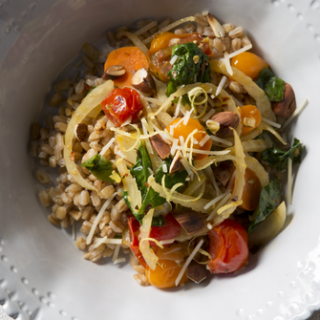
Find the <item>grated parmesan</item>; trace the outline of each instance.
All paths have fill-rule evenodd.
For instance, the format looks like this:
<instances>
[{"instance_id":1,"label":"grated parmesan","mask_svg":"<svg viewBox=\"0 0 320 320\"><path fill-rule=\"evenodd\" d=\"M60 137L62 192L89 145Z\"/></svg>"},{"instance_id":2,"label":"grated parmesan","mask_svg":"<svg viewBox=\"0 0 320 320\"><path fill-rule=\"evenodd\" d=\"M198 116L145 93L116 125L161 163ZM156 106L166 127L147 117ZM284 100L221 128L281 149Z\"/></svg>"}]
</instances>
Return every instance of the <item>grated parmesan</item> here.
<instances>
[{"instance_id":1,"label":"grated parmesan","mask_svg":"<svg viewBox=\"0 0 320 320\"><path fill-rule=\"evenodd\" d=\"M177 149L180 150L184 151L189 152L200 154L213 155L225 155L231 152L229 151L231 150L215 151L209 151L197 149L189 149L191 148L177 146Z\"/></svg>"},{"instance_id":2,"label":"grated parmesan","mask_svg":"<svg viewBox=\"0 0 320 320\"><path fill-rule=\"evenodd\" d=\"M172 244L175 240L176 239L170 239L166 240L162 240L158 242L160 242L160 244L164 245L168 244Z\"/></svg>"},{"instance_id":3,"label":"grated parmesan","mask_svg":"<svg viewBox=\"0 0 320 320\"><path fill-rule=\"evenodd\" d=\"M153 21L151 22L138 30L135 32L133 33L137 36L139 36L143 34L153 28L157 26L158 25L158 21Z\"/></svg>"},{"instance_id":4,"label":"grated parmesan","mask_svg":"<svg viewBox=\"0 0 320 320\"><path fill-rule=\"evenodd\" d=\"M146 121L144 117L142 120L141 118L142 129L144 134L146 135L150 134L149 133L146 127ZM148 138L145 140L147 149L149 153L150 154L154 154L153 149L151 145L150 141Z\"/></svg>"},{"instance_id":5,"label":"grated parmesan","mask_svg":"<svg viewBox=\"0 0 320 320\"><path fill-rule=\"evenodd\" d=\"M173 156L175 154L178 144L178 139L174 139L171 149L171 155Z\"/></svg>"},{"instance_id":6,"label":"grated parmesan","mask_svg":"<svg viewBox=\"0 0 320 320\"><path fill-rule=\"evenodd\" d=\"M204 146L205 143L209 140L210 140L210 136L208 135L206 135L199 143L199 144L201 147Z\"/></svg>"},{"instance_id":7,"label":"grated parmesan","mask_svg":"<svg viewBox=\"0 0 320 320\"><path fill-rule=\"evenodd\" d=\"M208 215L207 221L213 220L212 219L220 208L225 205L230 198L231 197L231 193L228 193L219 203L209 216Z\"/></svg>"},{"instance_id":8,"label":"grated parmesan","mask_svg":"<svg viewBox=\"0 0 320 320\"><path fill-rule=\"evenodd\" d=\"M166 163L163 163L162 165L162 169L165 174L166 172L167 174L168 170Z\"/></svg>"},{"instance_id":9,"label":"grated parmesan","mask_svg":"<svg viewBox=\"0 0 320 320\"><path fill-rule=\"evenodd\" d=\"M202 122L205 122L215 114L215 109L212 109L200 119Z\"/></svg>"},{"instance_id":10,"label":"grated parmesan","mask_svg":"<svg viewBox=\"0 0 320 320\"><path fill-rule=\"evenodd\" d=\"M114 142L115 140L114 136L103 148L100 152L100 155L103 156L104 156L106 152L107 152Z\"/></svg>"},{"instance_id":11,"label":"grated parmesan","mask_svg":"<svg viewBox=\"0 0 320 320\"><path fill-rule=\"evenodd\" d=\"M179 116L181 105L182 96L180 96L177 104L176 107L174 115L174 118L177 118Z\"/></svg>"},{"instance_id":12,"label":"grated parmesan","mask_svg":"<svg viewBox=\"0 0 320 320\"><path fill-rule=\"evenodd\" d=\"M113 199L117 194L118 193L114 193L109 199L105 201L105 202L101 208L91 228L86 240L86 244L89 245L91 242L97 226L103 215L105 211L108 207Z\"/></svg>"},{"instance_id":13,"label":"grated parmesan","mask_svg":"<svg viewBox=\"0 0 320 320\"><path fill-rule=\"evenodd\" d=\"M120 258L117 258L113 263L113 264L117 264L121 263L126 262L126 258L124 257Z\"/></svg>"},{"instance_id":14,"label":"grated parmesan","mask_svg":"<svg viewBox=\"0 0 320 320\"><path fill-rule=\"evenodd\" d=\"M118 259L119 252L120 250L120 246L122 245L117 244L119 245L116 245L112 259L113 263L114 262Z\"/></svg>"},{"instance_id":15,"label":"grated parmesan","mask_svg":"<svg viewBox=\"0 0 320 320\"><path fill-rule=\"evenodd\" d=\"M164 252L163 255L167 255L180 250L183 248L179 247L176 247L178 248L173 248L172 250Z\"/></svg>"},{"instance_id":16,"label":"grated parmesan","mask_svg":"<svg viewBox=\"0 0 320 320\"><path fill-rule=\"evenodd\" d=\"M205 240L201 239L190 255L185 263L182 268L177 278L176 277L175 285L178 286L188 266L192 261L194 257L197 253L203 244Z\"/></svg>"},{"instance_id":17,"label":"grated parmesan","mask_svg":"<svg viewBox=\"0 0 320 320\"><path fill-rule=\"evenodd\" d=\"M216 96L218 96L221 92L226 82L227 78L226 76L223 76L221 80L220 81L220 82L216 91Z\"/></svg>"},{"instance_id":18,"label":"grated parmesan","mask_svg":"<svg viewBox=\"0 0 320 320\"><path fill-rule=\"evenodd\" d=\"M175 54L171 59L169 63L172 65L175 63L178 58L177 54L176 56Z\"/></svg>"},{"instance_id":19,"label":"grated parmesan","mask_svg":"<svg viewBox=\"0 0 320 320\"><path fill-rule=\"evenodd\" d=\"M206 174L215 190L216 190L217 195L219 196L221 193L221 191L217 184L215 177L210 166L204 169L204 173Z\"/></svg>"},{"instance_id":20,"label":"grated parmesan","mask_svg":"<svg viewBox=\"0 0 320 320\"><path fill-rule=\"evenodd\" d=\"M250 45L247 45L240 49L230 54L229 55L229 59L230 59L238 55L251 49L252 48L252 44L248 44Z\"/></svg>"},{"instance_id":21,"label":"grated parmesan","mask_svg":"<svg viewBox=\"0 0 320 320\"><path fill-rule=\"evenodd\" d=\"M213 227L213 225L209 223L208 222L207 227L210 231Z\"/></svg>"},{"instance_id":22,"label":"grated parmesan","mask_svg":"<svg viewBox=\"0 0 320 320\"><path fill-rule=\"evenodd\" d=\"M163 103L158 99L149 97L145 97L145 101L146 99L147 101L156 105L160 105L159 106Z\"/></svg>"},{"instance_id":23,"label":"grated parmesan","mask_svg":"<svg viewBox=\"0 0 320 320\"><path fill-rule=\"evenodd\" d=\"M189 176L190 174L190 176L192 175L192 171L190 166L188 162L183 158L179 160L181 161L181 163L187 172Z\"/></svg>"},{"instance_id":24,"label":"grated parmesan","mask_svg":"<svg viewBox=\"0 0 320 320\"><path fill-rule=\"evenodd\" d=\"M153 175L154 175L154 174L153 170L149 167L147 168L150 174Z\"/></svg>"},{"instance_id":25,"label":"grated parmesan","mask_svg":"<svg viewBox=\"0 0 320 320\"><path fill-rule=\"evenodd\" d=\"M272 126L277 128L281 128L281 124L277 123L266 118L262 117L262 121Z\"/></svg>"},{"instance_id":26,"label":"grated parmesan","mask_svg":"<svg viewBox=\"0 0 320 320\"><path fill-rule=\"evenodd\" d=\"M287 120L284 124L282 128L284 129L298 116L299 116L308 104L308 99L304 98L302 102L299 106L294 112Z\"/></svg>"},{"instance_id":27,"label":"grated parmesan","mask_svg":"<svg viewBox=\"0 0 320 320\"><path fill-rule=\"evenodd\" d=\"M214 205L228 194L230 192L225 192L227 193L224 193L215 198L211 201L205 205L204 209L206 210L210 208L210 207Z\"/></svg>"},{"instance_id":28,"label":"grated parmesan","mask_svg":"<svg viewBox=\"0 0 320 320\"><path fill-rule=\"evenodd\" d=\"M116 239L112 238L112 239L107 237L106 235L105 237L101 238L96 238L95 242L94 243L94 248L96 248L100 246L102 244L113 244L118 245L116 244L121 245L122 243L122 239Z\"/></svg>"}]
</instances>

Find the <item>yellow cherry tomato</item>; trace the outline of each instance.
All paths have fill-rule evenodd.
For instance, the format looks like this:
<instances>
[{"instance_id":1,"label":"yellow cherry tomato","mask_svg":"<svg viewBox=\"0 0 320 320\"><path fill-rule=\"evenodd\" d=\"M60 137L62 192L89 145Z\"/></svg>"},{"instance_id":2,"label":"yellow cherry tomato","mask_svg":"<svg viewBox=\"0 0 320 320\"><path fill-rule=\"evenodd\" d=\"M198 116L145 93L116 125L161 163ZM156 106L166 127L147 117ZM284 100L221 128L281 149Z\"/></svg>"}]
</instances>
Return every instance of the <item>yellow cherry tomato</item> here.
<instances>
[{"instance_id":1,"label":"yellow cherry tomato","mask_svg":"<svg viewBox=\"0 0 320 320\"><path fill-rule=\"evenodd\" d=\"M175 120L166 128L169 133L172 132L172 129L169 128L173 126L173 136L174 138L179 140L181 135L185 142L190 134L196 129L199 130L193 135L194 141L193 148L208 151L211 149L212 143L211 138L202 146L199 144L203 138L207 135L205 128L204 128L197 119L190 118L186 126L179 118ZM208 156L201 154L196 154L194 158L196 160L200 160ZM191 141L189 140L187 147L190 147Z\"/></svg>"},{"instance_id":2,"label":"yellow cherry tomato","mask_svg":"<svg viewBox=\"0 0 320 320\"><path fill-rule=\"evenodd\" d=\"M175 281L179 274L183 266L179 266L175 261L169 260L160 260L154 271L149 268L146 269L146 275L148 282L152 285L161 289L165 289L175 287ZM188 281L186 273L185 273L182 278L179 284L182 284Z\"/></svg>"},{"instance_id":3,"label":"yellow cherry tomato","mask_svg":"<svg viewBox=\"0 0 320 320\"><path fill-rule=\"evenodd\" d=\"M241 115L242 129L242 135L245 135L249 133L259 126L261 122L261 114L257 107L253 105L245 105L240 108ZM253 123L252 127L247 125L251 123L249 122Z\"/></svg>"},{"instance_id":4,"label":"yellow cherry tomato","mask_svg":"<svg viewBox=\"0 0 320 320\"><path fill-rule=\"evenodd\" d=\"M259 75L260 71L266 67L270 67L269 66L263 59L256 55L250 52L244 52L236 56L231 59L231 66L236 68L241 71L245 74L253 79L257 78Z\"/></svg>"}]
</instances>

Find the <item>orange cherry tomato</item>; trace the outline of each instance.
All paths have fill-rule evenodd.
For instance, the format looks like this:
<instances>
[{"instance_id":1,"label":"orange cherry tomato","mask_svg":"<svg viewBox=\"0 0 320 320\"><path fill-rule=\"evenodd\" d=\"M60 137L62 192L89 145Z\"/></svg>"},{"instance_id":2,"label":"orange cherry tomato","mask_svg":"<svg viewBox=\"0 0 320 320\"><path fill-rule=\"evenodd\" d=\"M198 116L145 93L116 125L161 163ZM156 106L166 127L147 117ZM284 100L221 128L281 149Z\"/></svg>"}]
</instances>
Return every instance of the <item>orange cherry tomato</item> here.
<instances>
[{"instance_id":1,"label":"orange cherry tomato","mask_svg":"<svg viewBox=\"0 0 320 320\"><path fill-rule=\"evenodd\" d=\"M242 198L241 198L243 202L241 206L238 206L241 208L245 210L252 211L254 211L258 205L262 188L259 180L255 173L251 169L247 168L246 167L245 174L245 185L243 191Z\"/></svg>"},{"instance_id":2,"label":"orange cherry tomato","mask_svg":"<svg viewBox=\"0 0 320 320\"><path fill-rule=\"evenodd\" d=\"M205 129L197 119L190 118L186 126L180 118L176 119L166 128L169 133L171 132L170 127L173 127L173 137L179 140L180 144L180 136L182 136L185 142L190 134L196 129L199 131L192 136L196 140L193 145L193 149L198 149L207 151L211 150L212 142L210 138L203 146L200 146L200 142L207 134ZM207 155L195 154L194 160L200 160L208 156ZM192 146L191 145L191 141L189 139L188 147Z\"/></svg>"},{"instance_id":3,"label":"orange cherry tomato","mask_svg":"<svg viewBox=\"0 0 320 320\"><path fill-rule=\"evenodd\" d=\"M253 79L257 78L259 75L260 71L266 67L270 67L269 66L263 59L256 55L250 52L244 52L236 56L231 59L231 65L241 71L245 74Z\"/></svg>"},{"instance_id":4,"label":"orange cherry tomato","mask_svg":"<svg viewBox=\"0 0 320 320\"><path fill-rule=\"evenodd\" d=\"M228 218L220 224L209 231L210 246L209 253L213 257L208 263L208 268L212 274L227 273L234 272L244 266L247 260L249 251L248 246L247 233L243 227L237 222Z\"/></svg>"},{"instance_id":5,"label":"orange cherry tomato","mask_svg":"<svg viewBox=\"0 0 320 320\"><path fill-rule=\"evenodd\" d=\"M160 260L154 271L147 267L146 271L146 275L148 282L152 285L161 289L165 289L175 287L175 281L181 271L182 267L178 265L175 261L169 260ZM179 284L182 284L188 281L186 273L185 273L182 278Z\"/></svg>"},{"instance_id":6,"label":"orange cherry tomato","mask_svg":"<svg viewBox=\"0 0 320 320\"><path fill-rule=\"evenodd\" d=\"M242 129L242 135L245 135L249 133L259 126L261 122L261 114L257 107L253 105L245 105L240 108L241 115ZM255 121L253 127L246 126L245 124L249 119Z\"/></svg>"}]
</instances>

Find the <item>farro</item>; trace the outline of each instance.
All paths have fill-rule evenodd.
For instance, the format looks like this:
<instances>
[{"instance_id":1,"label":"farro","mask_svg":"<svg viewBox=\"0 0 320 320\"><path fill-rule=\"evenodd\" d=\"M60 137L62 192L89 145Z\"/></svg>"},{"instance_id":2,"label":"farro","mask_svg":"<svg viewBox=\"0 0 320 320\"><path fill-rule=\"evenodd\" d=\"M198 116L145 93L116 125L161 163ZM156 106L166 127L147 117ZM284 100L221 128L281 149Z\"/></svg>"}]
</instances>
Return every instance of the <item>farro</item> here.
<instances>
[{"instance_id":1,"label":"farro","mask_svg":"<svg viewBox=\"0 0 320 320\"><path fill-rule=\"evenodd\" d=\"M35 174L38 180L41 184L47 184L51 182L51 180L47 173L42 169L40 169L36 171Z\"/></svg>"}]
</instances>

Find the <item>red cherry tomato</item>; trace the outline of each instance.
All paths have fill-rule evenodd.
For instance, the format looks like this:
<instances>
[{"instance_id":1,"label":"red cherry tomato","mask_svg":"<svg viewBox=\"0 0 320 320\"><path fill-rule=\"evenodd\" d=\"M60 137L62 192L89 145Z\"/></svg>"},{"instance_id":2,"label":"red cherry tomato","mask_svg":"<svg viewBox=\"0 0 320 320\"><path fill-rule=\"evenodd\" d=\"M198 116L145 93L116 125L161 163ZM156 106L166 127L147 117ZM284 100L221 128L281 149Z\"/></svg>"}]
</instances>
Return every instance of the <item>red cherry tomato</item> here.
<instances>
[{"instance_id":1,"label":"red cherry tomato","mask_svg":"<svg viewBox=\"0 0 320 320\"><path fill-rule=\"evenodd\" d=\"M150 237L159 241L173 239L179 235L181 230L181 226L173 216L173 215L169 214L164 217L166 221L166 222L163 226L159 227L153 227L151 228Z\"/></svg>"},{"instance_id":2,"label":"red cherry tomato","mask_svg":"<svg viewBox=\"0 0 320 320\"><path fill-rule=\"evenodd\" d=\"M209 233L210 245L209 253L213 257L208 263L208 267L211 273L213 274L234 272L244 266L248 257L248 246L247 233L243 227L240 224L233 220L227 219L213 229L211 229Z\"/></svg>"},{"instance_id":3,"label":"red cherry tomato","mask_svg":"<svg viewBox=\"0 0 320 320\"><path fill-rule=\"evenodd\" d=\"M131 122L137 119L139 113L143 108L140 98L139 94L133 89L125 87L126 88L117 88L110 92L105 99L101 102L101 106L104 112L109 119L118 127L119 127L126 121L131 117Z\"/></svg>"}]
</instances>

